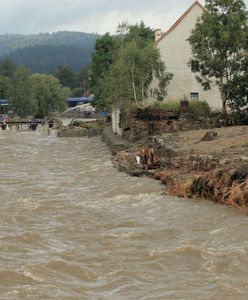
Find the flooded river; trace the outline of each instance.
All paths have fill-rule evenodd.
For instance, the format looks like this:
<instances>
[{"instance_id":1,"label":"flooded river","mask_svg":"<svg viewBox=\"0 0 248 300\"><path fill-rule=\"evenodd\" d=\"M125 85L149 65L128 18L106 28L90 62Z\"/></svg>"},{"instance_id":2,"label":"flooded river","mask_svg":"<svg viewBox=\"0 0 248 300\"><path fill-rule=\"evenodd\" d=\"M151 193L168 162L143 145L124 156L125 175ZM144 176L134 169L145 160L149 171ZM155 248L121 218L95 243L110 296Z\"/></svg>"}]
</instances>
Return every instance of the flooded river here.
<instances>
[{"instance_id":1,"label":"flooded river","mask_svg":"<svg viewBox=\"0 0 248 300\"><path fill-rule=\"evenodd\" d=\"M99 138L86 139L58 139L54 136L48 136L43 132L18 132L0 132L0 197L1 201L0 214L0 299L65 299L69 300L114 299L118 300L195 299L248 299L248 220L246 215L230 207L223 207L207 201L179 199L162 195L162 187L158 182L145 178L133 178L119 172L112 167L110 152Z\"/></svg>"}]
</instances>

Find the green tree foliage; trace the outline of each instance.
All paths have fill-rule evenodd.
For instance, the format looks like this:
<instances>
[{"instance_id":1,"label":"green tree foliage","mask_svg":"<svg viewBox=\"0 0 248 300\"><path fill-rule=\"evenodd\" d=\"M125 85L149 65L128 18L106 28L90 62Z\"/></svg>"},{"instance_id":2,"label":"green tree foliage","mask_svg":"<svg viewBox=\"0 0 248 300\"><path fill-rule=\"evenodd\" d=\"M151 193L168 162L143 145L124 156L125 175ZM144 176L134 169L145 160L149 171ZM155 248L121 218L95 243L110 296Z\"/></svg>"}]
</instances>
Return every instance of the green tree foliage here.
<instances>
[{"instance_id":1,"label":"green tree foliage","mask_svg":"<svg viewBox=\"0 0 248 300\"><path fill-rule=\"evenodd\" d=\"M238 112L244 111L248 112L248 71L247 73L248 67L248 53L247 51L245 58L243 65L242 63L241 73L234 76L232 81L229 84L228 88L230 92L229 98L230 98L229 102L229 106L232 110L236 110Z\"/></svg>"},{"instance_id":2,"label":"green tree foliage","mask_svg":"<svg viewBox=\"0 0 248 300\"><path fill-rule=\"evenodd\" d=\"M150 27L145 26L144 22L142 21L141 20L140 24L130 25L126 24L127 32L125 36L124 42L130 42L135 40L135 41L139 43L140 46L144 47L148 44L152 42L154 42L155 37L154 32Z\"/></svg>"},{"instance_id":3,"label":"green tree foliage","mask_svg":"<svg viewBox=\"0 0 248 300\"><path fill-rule=\"evenodd\" d=\"M60 32L50 33L28 34L10 34L0 35L0 56L2 57L18 49L23 49L27 47L42 46L54 45L55 46L74 46L81 47L85 50L89 50L92 51L96 40L99 36L98 34L80 32L72 31L58 31Z\"/></svg>"},{"instance_id":4,"label":"green tree foliage","mask_svg":"<svg viewBox=\"0 0 248 300\"><path fill-rule=\"evenodd\" d=\"M54 72L54 76L59 79L60 82L63 86L68 87L71 89L73 89L77 87L79 83L78 84L78 79L76 75L73 71L71 67L67 66L61 66Z\"/></svg>"},{"instance_id":5,"label":"green tree foliage","mask_svg":"<svg viewBox=\"0 0 248 300\"><path fill-rule=\"evenodd\" d=\"M103 106L109 108L116 103L127 103L134 102L140 108L144 108L150 104L152 100L162 100L166 94L166 87L173 75L166 72L164 63L161 60L159 50L155 47L154 40L154 33L149 27L145 27L143 22L138 25L128 26L126 35L121 37L124 41L119 44L121 45L115 52L113 62L104 76L100 83L101 89L101 98L105 100L102 104L96 101L97 106ZM152 84L153 79L156 80L156 87L152 88ZM123 34L123 29L123 25L119 33Z\"/></svg>"},{"instance_id":6,"label":"green tree foliage","mask_svg":"<svg viewBox=\"0 0 248 300\"><path fill-rule=\"evenodd\" d=\"M58 79L51 75L38 74L38 73L32 75L30 70L23 66L17 67L13 73L13 68L14 64L10 61L3 61L2 65L0 60L0 68L3 64L4 68L1 69L6 76L5 76L0 73L0 98L6 98L10 100L11 107L17 115L22 117L29 116L34 116L45 117L49 112L62 111L65 109L66 105L65 99L70 96L71 90L67 87L63 87L60 83ZM80 84L79 83L78 75L73 73L69 68L68 74L73 74L73 79L71 82ZM65 75L65 78L69 79Z\"/></svg>"},{"instance_id":7,"label":"green tree foliage","mask_svg":"<svg viewBox=\"0 0 248 300\"><path fill-rule=\"evenodd\" d=\"M82 88L80 87L78 88L76 88L72 90L70 96L73 97L82 97L84 93Z\"/></svg>"},{"instance_id":8,"label":"green tree foliage","mask_svg":"<svg viewBox=\"0 0 248 300\"><path fill-rule=\"evenodd\" d=\"M104 75L109 68L113 61L113 58L116 46L116 42L114 38L108 33L106 33L106 34L96 40L95 47L95 51L92 56L92 61L90 69L90 87L93 93L94 93L95 99L99 100L101 96L101 87L100 82L104 76Z\"/></svg>"},{"instance_id":9,"label":"green tree foliage","mask_svg":"<svg viewBox=\"0 0 248 300\"><path fill-rule=\"evenodd\" d=\"M91 60L91 55L93 51L95 42L99 35L80 32L64 32L34 34L30 35L15 35L17 34L0 35L0 57L12 59L17 65L24 65L29 68L32 72L47 73L51 73L55 71L55 69L62 65L68 65L76 72L90 64Z\"/></svg>"},{"instance_id":10,"label":"green tree foliage","mask_svg":"<svg viewBox=\"0 0 248 300\"><path fill-rule=\"evenodd\" d=\"M2 75L0 75L0 99L8 99L10 94L10 82L9 78L6 77Z\"/></svg>"},{"instance_id":11,"label":"green tree foliage","mask_svg":"<svg viewBox=\"0 0 248 300\"><path fill-rule=\"evenodd\" d=\"M16 69L11 79L11 103L15 112L22 117L26 115L31 115L35 112L36 108L36 104L34 100L32 91L32 87L29 80L30 72L28 69L23 66L21 66Z\"/></svg>"},{"instance_id":12,"label":"green tree foliage","mask_svg":"<svg viewBox=\"0 0 248 300\"><path fill-rule=\"evenodd\" d=\"M70 94L70 89L61 86L58 79L51 75L37 74L33 74L30 78L30 84L32 87L33 95L35 102L37 106L36 113L37 116L42 117L46 116L46 115L51 112L60 111L59 112L64 110L66 106L65 100Z\"/></svg>"},{"instance_id":13,"label":"green tree foliage","mask_svg":"<svg viewBox=\"0 0 248 300\"><path fill-rule=\"evenodd\" d=\"M247 14L246 7L243 0L206 0L206 10L198 22L189 39L192 49L193 54L192 59L192 64L196 67L192 70L197 73L197 78L201 83L205 89L210 89L212 85L216 84L219 88L222 101L223 113L227 118L227 103L233 99L232 88L235 81L238 83L244 72L248 72L244 68L245 55L244 54L247 50L247 34L248 30L247 25Z\"/></svg>"},{"instance_id":14,"label":"green tree foliage","mask_svg":"<svg viewBox=\"0 0 248 300\"><path fill-rule=\"evenodd\" d=\"M7 77L11 77L16 69L16 66L12 60L8 59L3 59L1 60L0 61L0 74Z\"/></svg>"},{"instance_id":15,"label":"green tree foliage","mask_svg":"<svg viewBox=\"0 0 248 300\"><path fill-rule=\"evenodd\" d=\"M93 48L85 53L82 47L71 45L37 45L39 46L26 47L22 49L18 49L5 56L12 60L18 65L24 65L29 68L32 72L47 73L51 73L61 65L67 65L71 67L74 71L78 72L82 68L86 66L90 63L91 54L93 50Z\"/></svg>"},{"instance_id":16,"label":"green tree foliage","mask_svg":"<svg viewBox=\"0 0 248 300\"><path fill-rule=\"evenodd\" d=\"M88 96L89 82L89 69L87 68L81 69L79 73L75 73L70 67L66 66L61 66L54 72L54 76L59 79L60 83L65 87L69 87L71 90L71 97L77 97Z\"/></svg>"},{"instance_id":17,"label":"green tree foliage","mask_svg":"<svg viewBox=\"0 0 248 300\"><path fill-rule=\"evenodd\" d=\"M152 43L143 48L138 45L136 41L133 41L126 43L123 49L123 53L119 52L114 61L110 69L102 81L102 86L103 90L102 97L105 100L108 107L115 103L135 102L136 105L140 108L144 108L149 105L154 100L162 100L166 95L166 87L172 77L172 74L166 72L164 63L161 61L159 51ZM151 83L154 78L158 82L153 89Z\"/></svg>"}]
</instances>

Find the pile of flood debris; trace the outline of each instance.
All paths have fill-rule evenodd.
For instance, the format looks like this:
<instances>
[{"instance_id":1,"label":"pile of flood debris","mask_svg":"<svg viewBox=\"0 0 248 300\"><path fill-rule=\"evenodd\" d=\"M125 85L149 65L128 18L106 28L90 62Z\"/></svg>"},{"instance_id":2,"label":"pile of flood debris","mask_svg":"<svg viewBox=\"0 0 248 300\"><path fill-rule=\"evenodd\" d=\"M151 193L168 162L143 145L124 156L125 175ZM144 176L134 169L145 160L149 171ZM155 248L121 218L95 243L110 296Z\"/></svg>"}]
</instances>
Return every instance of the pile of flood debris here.
<instances>
[{"instance_id":1,"label":"pile of flood debris","mask_svg":"<svg viewBox=\"0 0 248 300\"><path fill-rule=\"evenodd\" d=\"M181 197L189 197L206 198L221 204L233 205L238 208L243 209L248 206L248 138L247 127L243 128L225 129L221 129L217 132L213 131L206 131L201 134L192 132L191 139L188 138L189 134L166 134L166 137L158 136L137 143L131 148L118 152L113 158L114 165L121 171L123 171L133 176L142 176L146 175L159 180L166 185L166 191L171 194ZM195 146L195 149L190 147Z\"/></svg>"},{"instance_id":2,"label":"pile of flood debris","mask_svg":"<svg viewBox=\"0 0 248 300\"><path fill-rule=\"evenodd\" d=\"M65 127L61 128L57 133L58 137L90 137L97 136L102 134L102 125L98 122L91 121L87 122L82 120L72 120L70 124L69 124Z\"/></svg>"},{"instance_id":3,"label":"pile of flood debris","mask_svg":"<svg viewBox=\"0 0 248 300\"><path fill-rule=\"evenodd\" d=\"M173 174L165 171L163 172L158 172L155 174L155 178L158 179L167 186L169 193L181 197L196 197L208 199L218 203L228 205L232 205L240 209L248 208L248 165L232 170L220 169L214 169L213 171L207 172L190 179L183 183L178 183L173 176Z\"/></svg>"},{"instance_id":4,"label":"pile of flood debris","mask_svg":"<svg viewBox=\"0 0 248 300\"><path fill-rule=\"evenodd\" d=\"M165 168L170 166L171 162L171 158L175 156L175 152L171 146L160 144L160 140L153 140L153 142L150 141L148 145L136 145L128 149L120 151L113 157L113 162L116 167L121 171L123 171L131 175L136 176L142 176L146 175L153 176L155 170L161 170Z\"/></svg>"},{"instance_id":5,"label":"pile of flood debris","mask_svg":"<svg viewBox=\"0 0 248 300\"><path fill-rule=\"evenodd\" d=\"M60 119L55 117L52 117L47 119L48 127L51 129L57 129L57 130L62 128L63 127L63 123Z\"/></svg>"}]
</instances>

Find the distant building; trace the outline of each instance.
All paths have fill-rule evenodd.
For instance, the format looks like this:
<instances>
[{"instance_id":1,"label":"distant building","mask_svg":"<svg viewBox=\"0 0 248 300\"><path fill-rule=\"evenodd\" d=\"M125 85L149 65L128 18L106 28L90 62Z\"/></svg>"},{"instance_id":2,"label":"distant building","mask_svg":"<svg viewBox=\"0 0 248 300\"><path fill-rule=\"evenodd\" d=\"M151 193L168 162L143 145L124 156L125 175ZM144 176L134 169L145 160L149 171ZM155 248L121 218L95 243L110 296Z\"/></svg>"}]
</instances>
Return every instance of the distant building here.
<instances>
[{"instance_id":1,"label":"distant building","mask_svg":"<svg viewBox=\"0 0 248 300\"><path fill-rule=\"evenodd\" d=\"M93 98L89 97L77 97L73 98L67 98L66 101L69 107L70 106L75 106L80 104L84 104L91 103L93 102Z\"/></svg>"},{"instance_id":2,"label":"distant building","mask_svg":"<svg viewBox=\"0 0 248 300\"><path fill-rule=\"evenodd\" d=\"M95 108L89 103L85 103L87 104L82 104L67 108L62 114L64 117L81 118L89 118L95 115Z\"/></svg>"},{"instance_id":3,"label":"distant building","mask_svg":"<svg viewBox=\"0 0 248 300\"><path fill-rule=\"evenodd\" d=\"M196 74L192 72L189 63L192 54L191 47L187 39L190 37L191 33L195 26L198 19L202 14L205 9L198 1L195 1L175 23L171 26L169 30L164 33L163 34L159 28L155 32L156 44L160 51L162 59L166 65L167 71L173 74L173 78L168 85L168 93L165 101L179 101L183 99L199 101L198 100L207 101L210 106L216 108L221 108L221 99L219 90L216 85L212 86L211 90L205 91L195 77ZM156 84L155 80L153 84Z\"/></svg>"},{"instance_id":4,"label":"distant building","mask_svg":"<svg viewBox=\"0 0 248 300\"><path fill-rule=\"evenodd\" d=\"M7 99L0 99L0 114L2 114L7 113L9 104L9 100Z\"/></svg>"},{"instance_id":5,"label":"distant building","mask_svg":"<svg viewBox=\"0 0 248 300\"><path fill-rule=\"evenodd\" d=\"M9 100L7 99L0 99L0 106L8 106L9 104Z\"/></svg>"}]
</instances>

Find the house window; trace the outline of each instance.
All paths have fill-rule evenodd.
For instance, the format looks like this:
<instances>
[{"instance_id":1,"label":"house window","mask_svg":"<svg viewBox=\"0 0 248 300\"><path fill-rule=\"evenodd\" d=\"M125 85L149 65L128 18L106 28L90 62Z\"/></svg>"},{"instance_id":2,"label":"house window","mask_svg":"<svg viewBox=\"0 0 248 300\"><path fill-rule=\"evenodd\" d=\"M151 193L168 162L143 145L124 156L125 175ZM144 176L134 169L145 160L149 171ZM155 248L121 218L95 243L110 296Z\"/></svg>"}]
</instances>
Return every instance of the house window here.
<instances>
[{"instance_id":1,"label":"house window","mask_svg":"<svg viewBox=\"0 0 248 300\"><path fill-rule=\"evenodd\" d=\"M199 93L197 92L191 92L190 95L190 99L193 101L198 101L199 99Z\"/></svg>"}]
</instances>

